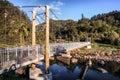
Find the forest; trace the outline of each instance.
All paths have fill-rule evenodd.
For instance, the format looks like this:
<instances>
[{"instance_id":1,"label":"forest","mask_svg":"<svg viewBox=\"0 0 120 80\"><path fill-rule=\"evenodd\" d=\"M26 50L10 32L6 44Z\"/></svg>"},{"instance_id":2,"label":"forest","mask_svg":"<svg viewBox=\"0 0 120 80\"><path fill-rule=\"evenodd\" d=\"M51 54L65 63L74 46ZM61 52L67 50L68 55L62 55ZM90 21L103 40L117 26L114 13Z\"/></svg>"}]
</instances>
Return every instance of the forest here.
<instances>
[{"instance_id":1,"label":"forest","mask_svg":"<svg viewBox=\"0 0 120 80\"><path fill-rule=\"evenodd\" d=\"M117 10L107 13L99 14L92 17L90 19L85 17L84 14L79 14L83 17L77 21L71 20L56 20L50 19L50 42L52 43L57 41L62 42L67 42L84 41L91 40L92 43L96 43L109 44L113 45L120 46L120 11L115 11ZM31 33L32 25L31 21L25 12L16 7L11 3L10 3L7 1L0 1L0 47L13 45L11 46L26 45L31 44ZM45 40L45 28L42 28L43 23L36 26L36 39L37 44L43 44Z\"/></svg>"}]
</instances>

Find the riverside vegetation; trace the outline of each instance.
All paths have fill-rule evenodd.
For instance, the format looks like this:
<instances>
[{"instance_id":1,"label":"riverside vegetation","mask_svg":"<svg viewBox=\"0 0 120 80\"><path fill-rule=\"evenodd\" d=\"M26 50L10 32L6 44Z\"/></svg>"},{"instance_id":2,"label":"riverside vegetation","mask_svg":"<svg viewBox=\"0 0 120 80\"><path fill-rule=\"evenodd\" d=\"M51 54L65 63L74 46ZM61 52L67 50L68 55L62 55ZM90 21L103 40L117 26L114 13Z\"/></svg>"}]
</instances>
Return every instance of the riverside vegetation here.
<instances>
[{"instance_id":1,"label":"riverside vegetation","mask_svg":"<svg viewBox=\"0 0 120 80\"><path fill-rule=\"evenodd\" d=\"M50 42L54 42L58 39L62 40L63 42L70 41L84 41L89 37L91 38L91 42L95 44L92 46L98 47L93 49L95 50L100 49L100 51L105 51L111 49L115 49L113 50L118 52L116 53L120 53L119 49L120 47L120 11L115 11L117 10L107 13L99 14L92 17L90 19L85 17L84 14L79 14L83 17L77 21L71 20L56 20L50 19ZM31 27L31 21L25 12L16 7L11 3L8 1L3 1L1 0L0 3L0 47L14 46L27 45L31 44L31 38L32 32ZM37 33L36 31L37 44L42 44L45 38L44 35L44 28L42 28L42 26L44 23L37 25L36 29ZM107 69L107 67L109 72L114 71L111 73L119 74L120 72L120 68L118 63L114 64L114 62L111 63L115 65L113 65L112 66L110 62L106 62L106 64L104 67ZM0 75L0 79L4 78L5 76L8 80L12 79L13 80L17 80L19 76L19 79L21 80L25 80L24 78L20 78L19 75L16 74L12 72L10 72L9 76L7 73L3 75ZM104 54L109 56L109 51L108 51ZM7 13L6 19L4 13ZM107 66L108 63L109 66ZM11 76L13 77L11 78L10 76ZM102 47L105 46L107 47ZM101 47L103 48L100 48ZM80 60L79 61L80 63ZM14 74L16 75L13 75Z\"/></svg>"},{"instance_id":2,"label":"riverside vegetation","mask_svg":"<svg viewBox=\"0 0 120 80\"><path fill-rule=\"evenodd\" d=\"M120 45L120 11L112 11L108 13L99 14L94 16L89 19L84 16L84 14L79 14L83 17L77 21L71 20L54 20L50 19L50 42L54 42L58 39L60 39L65 42L68 41L84 41L89 37L90 37L92 42L107 44L110 44L116 46L117 46L118 49ZM31 21L25 12L16 7L11 3L7 1L0 1L0 45L1 47L6 46L10 46L10 45L14 46L23 45L27 45L31 43ZM42 44L45 38L44 37L44 28L42 28L42 24L45 24L43 23L38 25L37 26L36 32L37 44ZM7 13L6 19L4 13Z\"/></svg>"}]
</instances>

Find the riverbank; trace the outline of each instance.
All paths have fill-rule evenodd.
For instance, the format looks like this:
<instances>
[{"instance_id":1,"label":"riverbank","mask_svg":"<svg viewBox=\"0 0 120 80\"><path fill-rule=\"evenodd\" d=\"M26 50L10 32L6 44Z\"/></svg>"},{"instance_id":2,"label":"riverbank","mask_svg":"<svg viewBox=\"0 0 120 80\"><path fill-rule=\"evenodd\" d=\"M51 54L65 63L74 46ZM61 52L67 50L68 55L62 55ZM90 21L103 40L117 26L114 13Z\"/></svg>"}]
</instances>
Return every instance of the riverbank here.
<instances>
[{"instance_id":1,"label":"riverbank","mask_svg":"<svg viewBox=\"0 0 120 80\"><path fill-rule=\"evenodd\" d=\"M89 49L87 53L87 51L85 52L84 53L79 50L78 50L75 54L73 50L71 53L70 53L73 58L79 59L79 58L84 60L88 59L97 60L110 61L111 61L115 62L120 63L120 54L118 53L116 53L108 55L106 53L99 51L90 51Z\"/></svg>"}]
</instances>

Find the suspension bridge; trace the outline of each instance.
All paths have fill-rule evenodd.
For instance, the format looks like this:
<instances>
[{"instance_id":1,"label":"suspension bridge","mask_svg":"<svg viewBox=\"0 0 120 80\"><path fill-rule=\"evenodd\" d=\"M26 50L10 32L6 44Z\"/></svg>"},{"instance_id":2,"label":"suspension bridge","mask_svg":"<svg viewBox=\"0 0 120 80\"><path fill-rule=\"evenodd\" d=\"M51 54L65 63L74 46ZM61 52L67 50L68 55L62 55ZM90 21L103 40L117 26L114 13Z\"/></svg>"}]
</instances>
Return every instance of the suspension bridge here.
<instances>
[{"instance_id":1,"label":"suspension bridge","mask_svg":"<svg viewBox=\"0 0 120 80\"><path fill-rule=\"evenodd\" d=\"M0 74L5 73L3 72L8 72L12 70L15 70L16 69L30 64L33 63L37 62L41 60L44 60L45 52L45 45L37 45L35 46L23 46L12 48L8 48L10 47L6 48L0 49ZM54 54L67 52L78 48L84 47L91 44L89 43L91 42L74 42L70 43L54 43L50 44L50 53L49 57L52 56L54 56Z\"/></svg>"},{"instance_id":2,"label":"suspension bridge","mask_svg":"<svg viewBox=\"0 0 120 80\"><path fill-rule=\"evenodd\" d=\"M87 46L91 44L90 42L78 42L62 43L49 43L49 11L51 11L48 6L20 6L23 7L35 7L39 8L44 7L45 9L45 27L44 25L45 29L45 44L41 45L36 45L36 21L35 21L37 16L35 10L32 11L32 45L16 47L11 48L11 47L4 48L0 48L0 74L14 70L15 70L24 66L26 66L30 64L38 62L42 60L45 60L45 66L46 74L49 74L49 59L50 57L55 55L56 54L68 52L73 50ZM55 14L54 13L54 12L51 13L57 18Z\"/></svg>"}]
</instances>

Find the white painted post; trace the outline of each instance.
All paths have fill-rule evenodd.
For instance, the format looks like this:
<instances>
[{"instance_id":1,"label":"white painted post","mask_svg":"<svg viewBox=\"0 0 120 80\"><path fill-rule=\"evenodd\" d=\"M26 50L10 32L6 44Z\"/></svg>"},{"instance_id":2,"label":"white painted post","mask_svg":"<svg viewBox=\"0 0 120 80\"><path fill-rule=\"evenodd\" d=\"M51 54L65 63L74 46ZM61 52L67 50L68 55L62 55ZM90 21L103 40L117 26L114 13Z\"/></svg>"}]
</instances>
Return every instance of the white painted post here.
<instances>
[{"instance_id":1,"label":"white painted post","mask_svg":"<svg viewBox=\"0 0 120 80\"><path fill-rule=\"evenodd\" d=\"M39 59L38 56L38 46L36 46L36 55L37 59Z\"/></svg>"},{"instance_id":2,"label":"white painted post","mask_svg":"<svg viewBox=\"0 0 120 80\"><path fill-rule=\"evenodd\" d=\"M5 64L5 54L6 50L4 50L3 57L3 67Z\"/></svg>"},{"instance_id":3,"label":"white painted post","mask_svg":"<svg viewBox=\"0 0 120 80\"><path fill-rule=\"evenodd\" d=\"M6 51L7 51L7 61L11 60L9 58L9 52L8 47Z\"/></svg>"},{"instance_id":4,"label":"white painted post","mask_svg":"<svg viewBox=\"0 0 120 80\"><path fill-rule=\"evenodd\" d=\"M1 59L2 65L3 67L3 63L4 59L3 61L4 55L3 57L4 53L4 50L2 50L1 56L2 54Z\"/></svg>"},{"instance_id":5,"label":"white painted post","mask_svg":"<svg viewBox=\"0 0 120 80\"><path fill-rule=\"evenodd\" d=\"M0 69L2 66L2 55L0 57ZM3 54L2 53L0 49L0 54Z\"/></svg>"},{"instance_id":6,"label":"white painted post","mask_svg":"<svg viewBox=\"0 0 120 80\"><path fill-rule=\"evenodd\" d=\"M17 51L17 46L15 50L16 54L16 58L17 58L17 54L18 56Z\"/></svg>"},{"instance_id":7,"label":"white painted post","mask_svg":"<svg viewBox=\"0 0 120 80\"><path fill-rule=\"evenodd\" d=\"M17 58L18 54L17 51L17 47L15 48L16 56L16 64L18 61L18 56Z\"/></svg>"},{"instance_id":8,"label":"white painted post","mask_svg":"<svg viewBox=\"0 0 120 80\"><path fill-rule=\"evenodd\" d=\"M28 44L28 57L30 55L30 51L29 46Z\"/></svg>"},{"instance_id":9,"label":"white painted post","mask_svg":"<svg viewBox=\"0 0 120 80\"><path fill-rule=\"evenodd\" d=\"M21 47L21 59L23 57L23 53L22 46Z\"/></svg>"}]
</instances>

